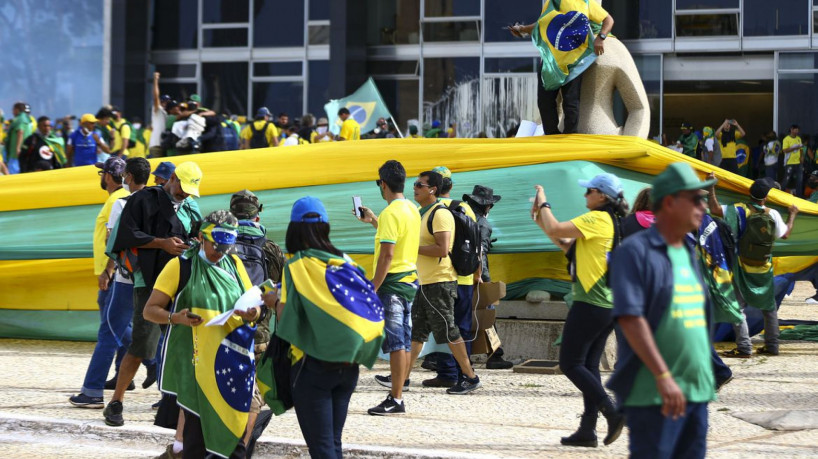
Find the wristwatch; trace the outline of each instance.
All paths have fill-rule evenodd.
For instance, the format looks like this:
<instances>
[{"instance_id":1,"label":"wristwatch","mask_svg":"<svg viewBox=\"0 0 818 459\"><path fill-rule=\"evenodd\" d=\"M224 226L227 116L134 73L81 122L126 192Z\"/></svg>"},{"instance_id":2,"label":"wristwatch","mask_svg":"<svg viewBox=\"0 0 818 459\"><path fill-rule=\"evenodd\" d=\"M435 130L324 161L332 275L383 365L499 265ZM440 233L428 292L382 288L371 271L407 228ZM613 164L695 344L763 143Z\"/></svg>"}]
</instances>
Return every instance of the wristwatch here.
<instances>
[{"instance_id":1,"label":"wristwatch","mask_svg":"<svg viewBox=\"0 0 818 459\"><path fill-rule=\"evenodd\" d=\"M548 208L551 209L551 204L547 202L543 202L540 206L540 209L544 208Z\"/></svg>"},{"instance_id":2,"label":"wristwatch","mask_svg":"<svg viewBox=\"0 0 818 459\"><path fill-rule=\"evenodd\" d=\"M604 33L600 33L596 36L602 40L605 40L607 38L608 34Z\"/></svg>"}]
</instances>

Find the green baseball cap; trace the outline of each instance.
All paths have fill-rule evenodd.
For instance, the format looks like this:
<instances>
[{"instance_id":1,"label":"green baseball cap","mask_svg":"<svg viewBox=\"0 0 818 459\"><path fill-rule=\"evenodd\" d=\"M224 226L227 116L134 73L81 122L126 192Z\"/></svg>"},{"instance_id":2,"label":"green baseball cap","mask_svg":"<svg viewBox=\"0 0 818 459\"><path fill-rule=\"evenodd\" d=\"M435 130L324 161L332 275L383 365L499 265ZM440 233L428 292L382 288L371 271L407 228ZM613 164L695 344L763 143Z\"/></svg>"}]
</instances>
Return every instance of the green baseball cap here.
<instances>
[{"instance_id":1,"label":"green baseball cap","mask_svg":"<svg viewBox=\"0 0 818 459\"><path fill-rule=\"evenodd\" d=\"M652 198L654 202L658 202L666 196L674 194L681 191L692 190L698 190L708 188L717 182L716 179L701 181L696 174L692 167L686 163L673 163L667 167L664 171L655 177L652 186Z\"/></svg>"}]
</instances>

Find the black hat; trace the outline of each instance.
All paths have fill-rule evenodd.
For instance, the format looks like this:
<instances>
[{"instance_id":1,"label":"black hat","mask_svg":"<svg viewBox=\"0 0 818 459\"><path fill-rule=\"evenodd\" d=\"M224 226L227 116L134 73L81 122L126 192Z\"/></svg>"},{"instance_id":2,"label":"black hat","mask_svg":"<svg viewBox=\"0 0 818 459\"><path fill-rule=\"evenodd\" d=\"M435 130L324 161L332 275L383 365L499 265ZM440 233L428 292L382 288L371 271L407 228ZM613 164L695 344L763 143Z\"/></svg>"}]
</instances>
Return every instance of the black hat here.
<instances>
[{"instance_id":1,"label":"black hat","mask_svg":"<svg viewBox=\"0 0 818 459\"><path fill-rule=\"evenodd\" d=\"M463 201L472 201L480 205L486 206L487 205L492 205L501 200L501 196L493 194L493 189L482 185L475 185L472 194L463 194Z\"/></svg>"},{"instance_id":2,"label":"black hat","mask_svg":"<svg viewBox=\"0 0 818 459\"><path fill-rule=\"evenodd\" d=\"M754 181L750 188L750 196L754 199L758 200L762 200L766 198L769 192L774 186L774 182L770 179L765 177L761 179Z\"/></svg>"}]
</instances>

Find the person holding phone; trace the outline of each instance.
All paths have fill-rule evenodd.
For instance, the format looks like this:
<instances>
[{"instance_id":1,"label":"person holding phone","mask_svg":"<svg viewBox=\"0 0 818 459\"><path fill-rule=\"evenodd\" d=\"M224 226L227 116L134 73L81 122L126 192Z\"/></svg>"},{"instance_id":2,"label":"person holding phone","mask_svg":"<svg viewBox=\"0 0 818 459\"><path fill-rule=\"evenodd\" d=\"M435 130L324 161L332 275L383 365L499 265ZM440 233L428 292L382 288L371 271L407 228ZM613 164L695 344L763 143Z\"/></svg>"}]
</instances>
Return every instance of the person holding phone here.
<instances>
[{"instance_id":1,"label":"person holding phone","mask_svg":"<svg viewBox=\"0 0 818 459\"><path fill-rule=\"evenodd\" d=\"M211 451L217 451L226 455L237 454L239 458L246 447L240 436L229 437L230 431L217 432L204 426L212 425L214 419L238 417L242 433L247 422L249 404L253 394L254 371L252 365L243 366L245 359L252 364L254 327L247 325L261 318L262 309L256 306L244 311L237 311L225 325L210 327L202 325L218 315L233 308L234 304L246 290L252 288L252 282L241 260L235 255L228 255L236 242L238 221L228 210L217 210L206 216L198 235L200 240L180 256L169 261L159 275L143 312L144 319L168 326L165 348L165 357L160 388L163 393L177 396L177 402L184 412L182 449L187 457L204 457ZM230 376L240 390L238 395L231 391L212 391L207 385L208 376L230 369ZM230 356L229 362L212 356L214 351L220 355L222 346ZM216 412L215 406L230 407L235 413ZM224 399L225 403L214 404L213 397ZM229 340L232 346L224 347L219 344ZM248 352L235 352L236 346ZM199 393L206 395L204 401ZM248 407L241 411L238 407Z\"/></svg>"},{"instance_id":2,"label":"person holding phone","mask_svg":"<svg viewBox=\"0 0 818 459\"><path fill-rule=\"evenodd\" d=\"M790 128L790 132L784 139L782 143L782 152L784 155L784 175L781 184L782 189L794 194L796 193L801 172L801 149L803 143L799 135L800 131L798 124L793 124Z\"/></svg>"},{"instance_id":3,"label":"person holding phone","mask_svg":"<svg viewBox=\"0 0 818 459\"><path fill-rule=\"evenodd\" d=\"M738 173L737 150L736 140L737 140L747 135L744 130L735 119L725 119L716 131L715 136L719 141L722 154L722 159L719 167L733 173Z\"/></svg>"}]
</instances>

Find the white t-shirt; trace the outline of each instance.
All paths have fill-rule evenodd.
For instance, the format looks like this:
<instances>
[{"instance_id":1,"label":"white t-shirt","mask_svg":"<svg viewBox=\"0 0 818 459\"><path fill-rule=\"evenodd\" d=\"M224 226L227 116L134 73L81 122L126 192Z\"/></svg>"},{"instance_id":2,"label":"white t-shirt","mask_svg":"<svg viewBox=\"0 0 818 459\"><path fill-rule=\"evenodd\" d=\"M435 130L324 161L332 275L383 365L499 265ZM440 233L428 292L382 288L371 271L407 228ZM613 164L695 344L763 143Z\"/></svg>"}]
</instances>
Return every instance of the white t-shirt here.
<instances>
[{"instance_id":1,"label":"white t-shirt","mask_svg":"<svg viewBox=\"0 0 818 459\"><path fill-rule=\"evenodd\" d=\"M149 148L161 146L161 135L165 130L167 114L163 108L160 105L159 107L152 109L152 115L151 122L152 130L149 142Z\"/></svg>"},{"instance_id":2,"label":"white t-shirt","mask_svg":"<svg viewBox=\"0 0 818 459\"><path fill-rule=\"evenodd\" d=\"M299 138L298 134L292 134L284 141L283 146L297 146L299 143L298 138L299 140Z\"/></svg>"},{"instance_id":3,"label":"white t-shirt","mask_svg":"<svg viewBox=\"0 0 818 459\"><path fill-rule=\"evenodd\" d=\"M121 215L123 209L127 201L124 199L117 199L112 206L108 221L106 226L109 231L115 227ZM133 284L133 280L122 276L120 270L116 268L115 273L114 281L126 284Z\"/></svg>"},{"instance_id":4,"label":"white t-shirt","mask_svg":"<svg viewBox=\"0 0 818 459\"><path fill-rule=\"evenodd\" d=\"M704 143L705 149L708 152L713 152L714 150L714 139L715 138L711 137L706 139Z\"/></svg>"},{"instance_id":5,"label":"white t-shirt","mask_svg":"<svg viewBox=\"0 0 818 459\"><path fill-rule=\"evenodd\" d=\"M773 209L769 209L769 214L775 223L776 229L776 238L779 239L786 233L787 227L780 214L777 210ZM722 205L722 212L726 214L727 210L727 205ZM766 209L766 206L762 206L762 207Z\"/></svg>"}]
</instances>

